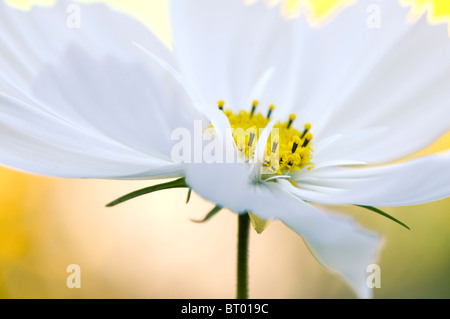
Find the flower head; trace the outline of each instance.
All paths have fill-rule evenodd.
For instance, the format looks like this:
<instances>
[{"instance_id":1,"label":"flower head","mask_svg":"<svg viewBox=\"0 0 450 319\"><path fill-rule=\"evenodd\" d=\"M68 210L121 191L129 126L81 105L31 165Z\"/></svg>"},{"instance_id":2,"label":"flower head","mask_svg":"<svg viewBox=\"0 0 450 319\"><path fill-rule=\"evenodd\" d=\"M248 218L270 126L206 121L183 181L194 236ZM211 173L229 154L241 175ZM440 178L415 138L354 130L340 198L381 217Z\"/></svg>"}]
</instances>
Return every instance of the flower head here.
<instances>
[{"instance_id":1,"label":"flower head","mask_svg":"<svg viewBox=\"0 0 450 319\"><path fill-rule=\"evenodd\" d=\"M430 26L423 18L412 24L406 24L407 9L390 0L379 1L383 15L383 26L375 31L366 25L367 7L372 2L364 0L344 10L328 24L314 29L302 18L286 20L260 2L247 7L242 0L199 1L193 2L172 0L173 52L163 46L151 32L134 20L99 5L82 5L83 25L78 30L65 27L65 0L50 8L35 8L29 13L20 12L0 2L0 66L0 162L11 167L45 175L88 178L147 178L182 177L189 187L208 200L237 213L250 212L260 220L278 219L301 235L319 261L343 277L361 297L371 296L366 284L366 266L375 260L379 237L354 225L351 221L325 213L312 204L379 206L411 205L440 199L450 195L450 154L440 154L396 164L390 162L423 148L449 129L448 110L450 75L450 44L445 26ZM207 146L196 149L194 140L192 162L173 160L174 132L179 127L195 134L198 122L201 134L209 127L226 160L209 162L199 160ZM230 157L241 161L226 161Z\"/></svg>"}]
</instances>

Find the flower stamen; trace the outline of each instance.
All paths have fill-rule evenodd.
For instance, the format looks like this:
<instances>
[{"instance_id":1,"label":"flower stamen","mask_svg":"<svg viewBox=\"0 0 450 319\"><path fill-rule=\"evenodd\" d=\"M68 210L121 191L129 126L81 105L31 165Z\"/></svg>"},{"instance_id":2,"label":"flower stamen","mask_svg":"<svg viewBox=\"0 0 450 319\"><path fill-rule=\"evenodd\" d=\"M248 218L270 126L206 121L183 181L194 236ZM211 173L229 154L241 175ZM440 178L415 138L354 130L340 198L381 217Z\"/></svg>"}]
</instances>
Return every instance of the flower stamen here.
<instances>
[{"instance_id":1,"label":"flower stamen","mask_svg":"<svg viewBox=\"0 0 450 319\"><path fill-rule=\"evenodd\" d=\"M301 139L303 139L307 133L308 133L311 128L311 124L310 123L306 123L308 124L305 124L305 128L303 133L301 137Z\"/></svg>"},{"instance_id":2,"label":"flower stamen","mask_svg":"<svg viewBox=\"0 0 450 319\"><path fill-rule=\"evenodd\" d=\"M294 171L299 171L306 166L309 170L313 167L311 162L312 154L312 145L311 143L313 136L310 130L312 125L308 123L304 125L304 131L301 132L294 128L293 124L296 119L296 114L291 114L286 122L277 122L270 132L265 148L262 166L267 170L263 173L266 177L284 175L288 175ZM266 117L255 111L259 103L257 100L253 101L251 111L240 110L237 114L230 109L223 110L224 103L221 99L218 103L219 107L227 117L233 131L233 136L238 152L246 162L254 161L257 142L263 130L269 123L272 112L275 108L273 104L268 107L268 112Z\"/></svg>"},{"instance_id":3,"label":"flower stamen","mask_svg":"<svg viewBox=\"0 0 450 319\"><path fill-rule=\"evenodd\" d=\"M272 113L275 108L275 107L272 103L269 107L269 110L267 114L267 119L270 119L270 117Z\"/></svg>"},{"instance_id":4,"label":"flower stamen","mask_svg":"<svg viewBox=\"0 0 450 319\"><path fill-rule=\"evenodd\" d=\"M259 101L255 100L254 100L252 104L252 110L251 108L250 118L253 117L255 110L259 103Z\"/></svg>"},{"instance_id":5,"label":"flower stamen","mask_svg":"<svg viewBox=\"0 0 450 319\"><path fill-rule=\"evenodd\" d=\"M219 100L218 103L218 107L222 112L223 110L223 109L225 102L223 100Z\"/></svg>"},{"instance_id":6,"label":"flower stamen","mask_svg":"<svg viewBox=\"0 0 450 319\"><path fill-rule=\"evenodd\" d=\"M296 115L295 114L291 114L289 117L289 121L287 125L288 130L289 129L296 118Z\"/></svg>"},{"instance_id":7,"label":"flower stamen","mask_svg":"<svg viewBox=\"0 0 450 319\"><path fill-rule=\"evenodd\" d=\"M294 154L295 153L297 149L299 144L300 144L300 138L298 136L294 136L293 141L293 145L291 151Z\"/></svg>"},{"instance_id":8,"label":"flower stamen","mask_svg":"<svg viewBox=\"0 0 450 319\"><path fill-rule=\"evenodd\" d=\"M305 136L305 139L303 144L302 147L307 147L307 146L312 139L313 136L312 135L310 132L307 132Z\"/></svg>"}]
</instances>

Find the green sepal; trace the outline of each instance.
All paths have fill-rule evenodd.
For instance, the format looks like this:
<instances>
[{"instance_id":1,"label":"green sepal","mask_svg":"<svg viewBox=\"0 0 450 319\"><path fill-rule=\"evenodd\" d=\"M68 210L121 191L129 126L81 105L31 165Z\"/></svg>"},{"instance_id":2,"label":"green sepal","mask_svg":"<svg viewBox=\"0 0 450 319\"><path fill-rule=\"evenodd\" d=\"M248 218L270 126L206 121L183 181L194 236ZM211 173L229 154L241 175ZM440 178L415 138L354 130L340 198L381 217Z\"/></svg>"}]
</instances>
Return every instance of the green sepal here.
<instances>
[{"instance_id":1,"label":"green sepal","mask_svg":"<svg viewBox=\"0 0 450 319\"><path fill-rule=\"evenodd\" d=\"M368 209L369 210L381 215L395 222L409 230L411 229L407 226L407 225L390 215L375 207L370 206L358 205L354 205L356 206Z\"/></svg>"},{"instance_id":2,"label":"green sepal","mask_svg":"<svg viewBox=\"0 0 450 319\"><path fill-rule=\"evenodd\" d=\"M270 221L262 219L255 215L249 212L248 214L249 216L253 227L258 234L260 234L267 228L270 223Z\"/></svg>"},{"instance_id":3,"label":"green sepal","mask_svg":"<svg viewBox=\"0 0 450 319\"><path fill-rule=\"evenodd\" d=\"M187 195L186 204L189 203L191 195L192 189L193 188L189 188L188 194Z\"/></svg>"},{"instance_id":4,"label":"green sepal","mask_svg":"<svg viewBox=\"0 0 450 319\"><path fill-rule=\"evenodd\" d=\"M222 208L222 207L217 205L201 220L192 220L193 222L198 223L203 223L207 221L217 214Z\"/></svg>"},{"instance_id":5,"label":"green sepal","mask_svg":"<svg viewBox=\"0 0 450 319\"><path fill-rule=\"evenodd\" d=\"M160 184L148 187L132 192L117 199L106 205L106 207L112 207L129 200L137 197L157 191L168 189L176 188L180 188L189 187L186 183L184 178L182 178L169 182Z\"/></svg>"}]
</instances>

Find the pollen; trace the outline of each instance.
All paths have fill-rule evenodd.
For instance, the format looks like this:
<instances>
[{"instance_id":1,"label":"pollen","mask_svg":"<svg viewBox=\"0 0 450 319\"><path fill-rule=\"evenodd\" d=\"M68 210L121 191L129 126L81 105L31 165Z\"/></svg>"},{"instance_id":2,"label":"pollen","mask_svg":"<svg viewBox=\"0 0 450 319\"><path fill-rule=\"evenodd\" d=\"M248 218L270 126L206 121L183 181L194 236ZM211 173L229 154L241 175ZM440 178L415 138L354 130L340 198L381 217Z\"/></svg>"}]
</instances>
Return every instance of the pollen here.
<instances>
[{"instance_id":1,"label":"pollen","mask_svg":"<svg viewBox=\"0 0 450 319\"><path fill-rule=\"evenodd\" d=\"M263 166L266 170L266 174L273 175L285 175L292 171L299 171L303 169L310 169L314 166L311 161L312 157L312 142L313 136L311 132L311 123L304 124L304 129L298 131L295 127L296 115L292 113L286 121L279 121L275 124L270 133L265 148ZM267 107L267 111L266 116L256 110L259 105L257 100L253 101L249 111L242 110L236 113L229 109L223 110L224 102L222 100L218 102L219 107L227 117L233 131L233 137L238 151L248 162L254 160L257 142L263 130L268 124L273 111L275 107L273 104Z\"/></svg>"}]
</instances>

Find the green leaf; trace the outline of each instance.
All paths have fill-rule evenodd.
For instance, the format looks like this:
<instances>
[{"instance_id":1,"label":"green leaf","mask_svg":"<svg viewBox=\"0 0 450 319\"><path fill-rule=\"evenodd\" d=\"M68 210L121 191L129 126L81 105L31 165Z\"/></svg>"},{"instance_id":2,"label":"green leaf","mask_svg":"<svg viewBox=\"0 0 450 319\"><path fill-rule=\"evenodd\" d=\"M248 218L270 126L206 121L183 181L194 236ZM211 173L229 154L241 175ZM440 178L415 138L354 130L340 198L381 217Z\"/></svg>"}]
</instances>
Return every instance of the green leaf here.
<instances>
[{"instance_id":1,"label":"green leaf","mask_svg":"<svg viewBox=\"0 0 450 319\"><path fill-rule=\"evenodd\" d=\"M354 205L360 207L365 208L381 215L393 221L410 230L410 229L407 225L390 215L377 208L370 206L358 205Z\"/></svg>"},{"instance_id":2,"label":"green leaf","mask_svg":"<svg viewBox=\"0 0 450 319\"><path fill-rule=\"evenodd\" d=\"M189 203L191 195L192 190L190 187L187 195L186 204Z\"/></svg>"},{"instance_id":3,"label":"green leaf","mask_svg":"<svg viewBox=\"0 0 450 319\"><path fill-rule=\"evenodd\" d=\"M203 223L207 221L219 212L222 208L222 207L217 205L208 213L204 219L200 220L192 220L193 222L198 223Z\"/></svg>"},{"instance_id":4,"label":"green leaf","mask_svg":"<svg viewBox=\"0 0 450 319\"><path fill-rule=\"evenodd\" d=\"M138 190L123 196L117 199L106 205L106 207L112 207L136 197L151 193L157 191L168 189L177 188L181 188L188 187L186 183L184 178L180 178L180 179L165 183L152 186Z\"/></svg>"}]
</instances>

